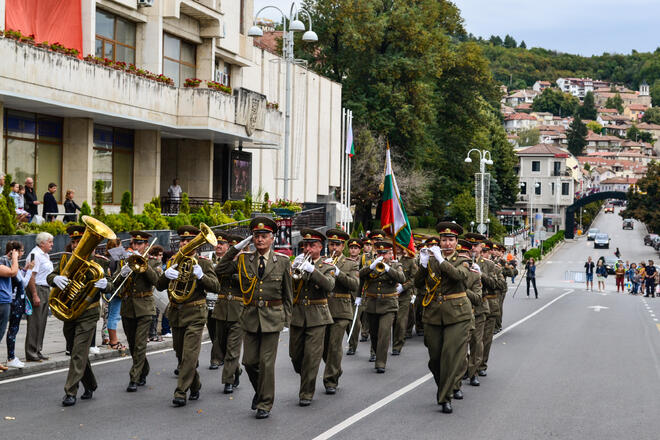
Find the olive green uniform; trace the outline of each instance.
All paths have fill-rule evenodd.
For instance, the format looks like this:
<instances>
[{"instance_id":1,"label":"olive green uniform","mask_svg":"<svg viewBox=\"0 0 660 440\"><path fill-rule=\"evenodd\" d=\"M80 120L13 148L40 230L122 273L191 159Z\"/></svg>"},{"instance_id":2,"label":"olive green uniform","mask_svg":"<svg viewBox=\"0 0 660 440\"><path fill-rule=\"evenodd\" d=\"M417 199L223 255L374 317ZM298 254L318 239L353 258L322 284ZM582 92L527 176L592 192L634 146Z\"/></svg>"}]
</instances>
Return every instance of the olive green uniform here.
<instances>
[{"instance_id":1,"label":"olive green uniform","mask_svg":"<svg viewBox=\"0 0 660 440\"><path fill-rule=\"evenodd\" d=\"M195 289L188 299L180 304L170 300L167 316L172 330L173 345L179 364L179 371L177 385L174 394L175 398L185 398L188 390L192 393L200 391L201 384L197 367L201 347L203 330L207 319L206 291L219 291L219 284L211 262L207 259L198 257L198 263L203 271L202 279L197 279ZM155 287L159 290L164 290L168 288L170 281L163 273L159 278ZM190 277L196 277L192 273Z\"/></svg>"},{"instance_id":2,"label":"olive green uniform","mask_svg":"<svg viewBox=\"0 0 660 440\"><path fill-rule=\"evenodd\" d=\"M219 340L216 332L217 324L217 320L212 316L215 308L215 304L217 300L217 292L207 292L207 302L208 314L206 326L211 343L210 364L212 366L218 366L224 363L224 353L221 349ZM211 261L214 266L219 262L220 258L214 252L211 257ZM220 283L222 283L219 276L218 278Z\"/></svg>"},{"instance_id":3,"label":"olive green uniform","mask_svg":"<svg viewBox=\"0 0 660 440\"><path fill-rule=\"evenodd\" d=\"M469 260L458 256L455 252L440 263L431 255L427 267L420 266L415 279L415 284L418 289L426 289L423 302L424 341L429 353L428 366L434 377L437 387L437 404L443 404L451 401L456 379L463 362L465 346L468 336L468 331L472 323L472 308L466 293L466 284L469 272L468 268Z\"/></svg>"},{"instance_id":4,"label":"olive green uniform","mask_svg":"<svg viewBox=\"0 0 660 440\"><path fill-rule=\"evenodd\" d=\"M488 288L494 286L496 281L493 277L486 272L486 265L484 258L480 258L475 261L480 267L481 271L481 281L482 285L481 294L481 298L479 302L473 306L475 321L475 329L471 332L469 344L469 348L470 352L469 357L467 375L471 378L477 374L477 369L481 364L483 355L484 331L485 322L489 313L489 300L485 297Z\"/></svg>"},{"instance_id":5,"label":"olive green uniform","mask_svg":"<svg viewBox=\"0 0 660 440\"><path fill-rule=\"evenodd\" d=\"M257 409L268 411L272 409L275 387L275 364L280 333L285 326L289 326L291 318L292 284L289 257L270 250L265 260L265 271L262 277L258 277L259 254L255 252L242 254L236 261L232 261L239 251L232 245L216 267L217 274L238 274L245 290L249 284L249 279L255 279L254 289L245 293L246 306L239 322L243 331L243 357L242 361L256 394L254 401ZM239 263L242 259L247 276L243 271L239 274Z\"/></svg>"},{"instance_id":6,"label":"olive green uniform","mask_svg":"<svg viewBox=\"0 0 660 440\"><path fill-rule=\"evenodd\" d=\"M482 268L482 272L486 268L485 273L492 277L493 281L492 286L486 285L487 291L486 297L489 305L489 313L487 316L484 327L483 346L483 355L481 363L478 368L478 371L486 371L496 323L496 319L500 312L499 299L499 292L502 288L506 288L506 282L499 267L490 260L485 259Z\"/></svg>"},{"instance_id":7,"label":"olive green uniform","mask_svg":"<svg viewBox=\"0 0 660 440\"><path fill-rule=\"evenodd\" d=\"M500 331L502 329L503 309L503 303L507 293L508 289L508 285L506 282L506 277L512 277L514 273L513 268L504 258L500 258L498 262L501 267L502 271L505 281L504 285L499 289L499 296L498 298L499 302L500 312L496 319L496 331Z\"/></svg>"},{"instance_id":8,"label":"olive green uniform","mask_svg":"<svg viewBox=\"0 0 660 440\"><path fill-rule=\"evenodd\" d=\"M397 284L403 284L406 280L401 264L396 261L391 261L389 271L378 272L367 265L359 270L360 278L364 285L364 291L362 295L366 302L363 306L368 317L371 346L371 352L376 354L375 368L385 368L387 360L387 354L390 344L392 325L399 307L398 302Z\"/></svg>"},{"instance_id":9,"label":"olive green uniform","mask_svg":"<svg viewBox=\"0 0 660 440\"><path fill-rule=\"evenodd\" d=\"M400 260L406 280L402 285L403 291L399 294L398 301L398 310L394 320L392 350L400 352L404 345L406 337L410 307L410 300L415 291L414 283L414 279L417 269L417 265L415 259L404 254Z\"/></svg>"},{"instance_id":10,"label":"olive green uniform","mask_svg":"<svg viewBox=\"0 0 660 440\"><path fill-rule=\"evenodd\" d=\"M369 336L369 324L365 309L365 303L358 308L358 312L353 332L349 341L349 349L357 352L357 348L359 339L367 340ZM360 270L365 267L369 267L374 258L374 252L370 252L368 253L363 253L359 258L359 268ZM362 279L360 279L358 290L358 297L363 291L364 287L364 283ZM346 331L350 333L350 328Z\"/></svg>"},{"instance_id":11,"label":"olive green uniform","mask_svg":"<svg viewBox=\"0 0 660 440\"><path fill-rule=\"evenodd\" d=\"M461 360L461 365L456 380L456 386L454 387L454 391L460 390L462 383L462 379L468 368L468 348L471 336L476 330L475 309L477 307L482 303L482 285L480 273L469 271L467 277L465 284L466 288L466 294L472 307L472 316L470 328L468 330L468 334L462 351Z\"/></svg>"},{"instance_id":12,"label":"olive green uniform","mask_svg":"<svg viewBox=\"0 0 660 440\"><path fill-rule=\"evenodd\" d=\"M324 387L337 388L339 378L342 374L341 364L343 351L342 346L345 331L350 331L350 327L354 314L354 300L359 284L358 263L343 256L338 259L336 265L340 272L336 279L334 288L328 297L328 306L334 322L326 327L323 355L325 366L323 377Z\"/></svg>"},{"instance_id":13,"label":"olive green uniform","mask_svg":"<svg viewBox=\"0 0 660 440\"><path fill-rule=\"evenodd\" d=\"M71 352L68 373L64 388L65 394L76 397L80 381L86 390L96 391L97 383L88 357L90 346L96 330L96 325L99 319L99 307L100 293L109 293L114 290L110 278L106 277L108 284L104 292L98 292L88 301L89 305L77 319L63 322L63 332L67 346L71 347ZM55 287L54 278L59 275L71 254L67 253L63 255L59 266L47 276L47 282L51 287ZM108 260L94 256L90 258L101 265L106 273Z\"/></svg>"},{"instance_id":14,"label":"olive green uniform","mask_svg":"<svg viewBox=\"0 0 660 440\"><path fill-rule=\"evenodd\" d=\"M147 269L142 273L132 273L122 288L119 295L122 300L120 312L124 331L126 336L133 362L130 372L130 382L137 382L147 377L150 369L146 354L149 330L153 317L156 313L155 300L153 296L153 288L157 281L159 276L155 269L158 264L156 260L150 258L147 262Z\"/></svg>"},{"instance_id":15,"label":"olive green uniform","mask_svg":"<svg viewBox=\"0 0 660 440\"><path fill-rule=\"evenodd\" d=\"M216 342L224 362L222 377L222 384L234 384L237 376L241 374L239 363L243 338L243 331L240 324L240 318L244 311L243 296L241 292L237 274L224 274L216 272L220 286L218 297L211 315L215 324L215 329Z\"/></svg>"}]
</instances>

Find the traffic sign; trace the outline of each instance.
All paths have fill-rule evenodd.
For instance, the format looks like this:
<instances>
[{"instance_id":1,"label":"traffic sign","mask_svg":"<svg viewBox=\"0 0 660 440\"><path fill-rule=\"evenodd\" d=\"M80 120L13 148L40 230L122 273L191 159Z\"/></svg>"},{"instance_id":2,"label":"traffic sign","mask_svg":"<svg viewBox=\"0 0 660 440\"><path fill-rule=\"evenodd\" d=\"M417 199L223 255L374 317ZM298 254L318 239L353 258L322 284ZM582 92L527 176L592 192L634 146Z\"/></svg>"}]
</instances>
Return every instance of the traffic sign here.
<instances>
[{"instance_id":1,"label":"traffic sign","mask_svg":"<svg viewBox=\"0 0 660 440\"><path fill-rule=\"evenodd\" d=\"M487 226L485 224L481 223L477 226L477 231L482 234L486 233L487 229Z\"/></svg>"}]
</instances>

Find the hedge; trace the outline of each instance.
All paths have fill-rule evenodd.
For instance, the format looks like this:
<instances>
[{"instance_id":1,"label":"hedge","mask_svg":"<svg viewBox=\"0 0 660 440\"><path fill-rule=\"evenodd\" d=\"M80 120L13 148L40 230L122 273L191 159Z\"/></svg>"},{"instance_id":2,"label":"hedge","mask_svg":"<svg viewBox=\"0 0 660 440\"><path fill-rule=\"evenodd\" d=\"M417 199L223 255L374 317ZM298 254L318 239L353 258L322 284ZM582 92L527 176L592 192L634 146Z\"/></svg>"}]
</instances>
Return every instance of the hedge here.
<instances>
[{"instance_id":1,"label":"hedge","mask_svg":"<svg viewBox=\"0 0 660 440\"><path fill-rule=\"evenodd\" d=\"M555 234L548 238L542 242L543 252L544 255L548 253L551 250L558 244L564 240L565 230L560 230ZM526 252L523 256L523 260L526 261L533 257L536 261L541 260L541 249L537 248L532 248Z\"/></svg>"}]
</instances>

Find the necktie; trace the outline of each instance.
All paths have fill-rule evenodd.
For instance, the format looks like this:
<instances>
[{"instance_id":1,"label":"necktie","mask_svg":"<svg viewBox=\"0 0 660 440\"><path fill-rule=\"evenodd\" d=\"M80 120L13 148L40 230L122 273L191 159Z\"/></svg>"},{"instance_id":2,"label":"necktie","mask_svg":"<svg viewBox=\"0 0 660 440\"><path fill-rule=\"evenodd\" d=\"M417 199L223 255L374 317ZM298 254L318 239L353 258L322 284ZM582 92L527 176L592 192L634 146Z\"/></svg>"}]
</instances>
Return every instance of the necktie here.
<instances>
[{"instance_id":1,"label":"necktie","mask_svg":"<svg viewBox=\"0 0 660 440\"><path fill-rule=\"evenodd\" d=\"M260 260L258 268L258 276L260 279L263 278L263 277L265 270L264 256L260 256L259 258Z\"/></svg>"}]
</instances>

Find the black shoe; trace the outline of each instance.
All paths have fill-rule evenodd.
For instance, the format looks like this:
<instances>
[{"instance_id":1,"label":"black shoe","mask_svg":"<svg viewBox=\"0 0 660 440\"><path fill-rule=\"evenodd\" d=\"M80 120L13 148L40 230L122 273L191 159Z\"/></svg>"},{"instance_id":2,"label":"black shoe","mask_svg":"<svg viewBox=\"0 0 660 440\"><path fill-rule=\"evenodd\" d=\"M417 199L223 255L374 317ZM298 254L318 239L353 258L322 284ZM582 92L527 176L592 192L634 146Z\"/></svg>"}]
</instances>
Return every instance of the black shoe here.
<instances>
[{"instance_id":1,"label":"black shoe","mask_svg":"<svg viewBox=\"0 0 660 440\"><path fill-rule=\"evenodd\" d=\"M480 386L480 383L476 376L475 376L470 379L470 385L473 386Z\"/></svg>"},{"instance_id":2,"label":"black shoe","mask_svg":"<svg viewBox=\"0 0 660 440\"><path fill-rule=\"evenodd\" d=\"M194 401L199 400L200 396L200 390L194 391L191 390L188 400Z\"/></svg>"},{"instance_id":3,"label":"black shoe","mask_svg":"<svg viewBox=\"0 0 660 440\"><path fill-rule=\"evenodd\" d=\"M65 355L67 356L71 356L71 352L67 350L66 352L65 350Z\"/></svg>"},{"instance_id":4,"label":"black shoe","mask_svg":"<svg viewBox=\"0 0 660 440\"><path fill-rule=\"evenodd\" d=\"M146 377L140 377L139 381L137 383L138 386L142 386L146 385Z\"/></svg>"},{"instance_id":5,"label":"black shoe","mask_svg":"<svg viewBox=\"0 0 660 440\"><path fill-rule=\"evenodd\" d=\"M177 368L174 370L174 374L178 376L179 374L179 368Z\"/></svg>"},{"instance_id":6,"label":"black shoe","mask_svg":"<svg viewBox=\"0 0 660 440\"><path fill-rule=\"evenodd\" d=\"M237 370L235 374L233 388L238 388L238 387L240 383L240 376L242 372L242 370L238 369Z\"/></svg>"},{"instance_id":7,"label":"black shoe","mask_svg":"<svg viewBox=\"0 0 660 440\"><path fill-rule=\"evenodd\" d=\"M355 355L355 350L351 348L349 348L346 353L346 355Z\"/></svg>"},{"instance_id":8,"label":"black shoe","mask_svg":"<svg viewBox=\"0 0 660 440\"><path fill-rule=\"evenodd\" d=\"M417 336L424 336L424 332L423 330L419 330L416 332Z\"/></svg>"},{"instance_id":9,"label":"black shoe","mask_svg":"<svg viewBox=\"0 0 660 440\"><path fill-rule=\"evenodd\" d=\"M256 394L255 394L252 400L251 409L253 410L257 410L257 405L259 401L258 395Z\"/></svg>"},{"instance_id":10,"label":"black shoe","mask_svg":"<svg viewBox=\"0 0 660 440\"><path fill-rule=\"evenodd\" d=\"M76 401L76 396L66 395L65 396L62 401L62 405L66 407L75 405Z\"/></svg>"},{"instance_id":11,"label":"black shoe","mask_svg":"<svg viewBox=\"0 0 660 440\"><path fill-rule=\"evenodd\" d=\"M465 397L464 396L462 390L456 390L458 391L454 391L453 395L454 399L461 400Z\"/></svg>"},{"instance_id":12,"label":"black shoe","mask_svg":"<svg viewBox=\"0 0 660 440\"><path fill-rule=\"evenodd\" d=\"M129 382L129 384L127 388L126 389L127 392L136 392L138 384L135 382Z\"/></svg>"},{"instance_id":13,"label":"black shoe","mask_svg":"<svg viewBox=\"0 0 660 440\"><path fill-rule=\"evenodd\" d=\"M258 409L256 415L256 419L264 419L269 417L270 413L269 411Z\"/></svg>"},{"instance_id":14,"label":"black shoe","mask_svg":"<svg viewBox=\"0 0 660 440\"><path fill-rule=\"evenodd\" d=\"M228 383L224 385L224 388L223 393L226 394L232 394L234 390L234 385Z\"/></svg>"},{"instance_id":15,"label":"black shoe","mask_svg":"<svg viewBox=\"0 0 660 440\"><path fill-rule=\"evenodd\" d=\"M361 342L365 342L368 341L368 337L362 336L361 336L359 341Z\"/></svg>"},{"instance_id":16,"label":"black shoe","mask_svg":"<svg viewBox=\"0 0 660 440\"><path fill-rule=\"evenodd\" d=\"M38 353L38 357L42 360L49 360L49 357L44 355L40 353Z\"/></svg>"},{"instance_id":17,"label":"black shoe","mask_svg":"<svg viewBox=\"0 0 660 440\"><path fill-rule=\"evenodd\" d=\"M80 398L82 400L87 400L92 399L94 390L90 389L85 389L83 393Z\"/></svg>"},{"instance_id":18,"label":"black shoe","mask_svg":"<svg viewBox=\"0 0 660 440\"><path fill-rule=\"evenodd\" d=\"M487 375L487 374L485 370L481 370L478 372L478 376L482 377L486 377Z\"/></svg>"},{"instance_id":19,"label":"black shoe","mask_svg":"<svg viewBox=\"0 0 660 440\"><path fill-rule=\"evenodd\" d=\"M311 404L311 400L309 399L300 399L299 402L299 406L304 407L310 406Z\"/></svg>"},{"instance_id":20,"label":"black shoe","mask_svg":"<svg viewBox=\"0 0 660 440\"><path fill-rule=\"evenodd\" d=\"M215 370L219 369L219 365L215 363L211 363L213 364L210 364L209 369L211 370Z\"/></svg>"},{"instance_id":21,"label":"black shoe","mask_svg":"<svg viewBox=\"0 0 660 440\"><path fill-rule=\"evenodd\" d=\"M374 354L372 354L369 359L369 362L375 362L376 360L376 355Z\"/></svg>"},{"instance_id":22,"label":"black shoe","mask_svg":"<svg viewBox=\"0 0 660 440\"><path fill-rule=\"evenodd\" d=\"M377 374L383 374L385 372L385 368L381 367L376 367L375 369Z\"/></svg>"},{"instance_id":23,"label":"black shoe","mask_svg":"<svg viewBox=\"0 0 660 440\"><path fill-rule=\"evenodd\" d=\"M468 379L468 375L466 372L462 378L462 380L466 380Z\"/></svg>"},{"instance_id":24,"label":"black shoe","mask_svg":"<svg viewBox=\"0 0 660 440\"><path fill-rule=\"evenodd\" d=\"M400 355L400 351L398 350L392 350L392 356L398 356Z\"/></svg>"},{"instance_id":25,"label":"black shoe","mask_svg":"<svg viewBox=\"0 0 660 440\"><path fill-rule=\"evenodd\" d=\"M334 387L326 387L325 389L325 393L329 395L333 395L336 394L336 388Z\"/></svg>"},{"instance_id":26,"label":"black shoe","mask_svg":"<svg viewBox=\"0 0 660 440\"><path fill-rule=\"evenodd\" d=\"M186 405L186 399L181 397L176 397L172 400L172 404L176 407L181 407Z\"/></svg>"},{"instance_id":27,"label":"black shoe","mask_svg":"<svg viewBox=\"0 0 660 440\"><path fill-rule=\"evenodd\" d=\"M405 339L410 339L412 338L412 334L406 334L405 337Z\"/></svg>"},{"instance_id":28,"label":"black shoe","mask_svg":"<svg viewBox=\"0 0 660 440\"><path fill-rule=\"evenodd\" d=\"M450 402L446 402L441 404L442 406L442 413L449 414L451 414L453 411L452 407Z\"/></svg>"}]
</instances>

